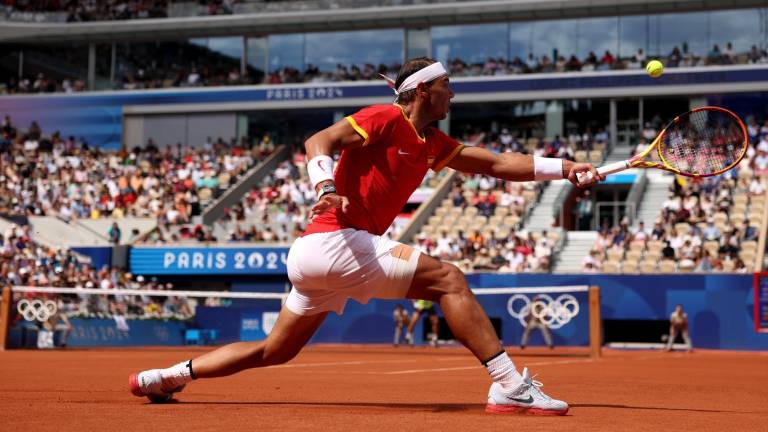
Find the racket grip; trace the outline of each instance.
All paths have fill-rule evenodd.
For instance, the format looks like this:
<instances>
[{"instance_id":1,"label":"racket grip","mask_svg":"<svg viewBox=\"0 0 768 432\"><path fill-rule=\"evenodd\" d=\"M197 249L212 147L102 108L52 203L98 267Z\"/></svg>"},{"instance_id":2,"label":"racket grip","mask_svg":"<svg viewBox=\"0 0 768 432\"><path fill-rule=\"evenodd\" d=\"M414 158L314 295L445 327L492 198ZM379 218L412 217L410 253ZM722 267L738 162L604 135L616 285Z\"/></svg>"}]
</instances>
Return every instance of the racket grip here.
<instances>
[{"instance_id":1,"label":"racket grip","mask_svg":"<svg viewBox=\"0 0 768 432\"><path fill-rule=\"evenodd\" d=\"M629 162L625 160L603 166L597 168L597 172L601 175L606 175L618 172L625 170L629 168ZM583 173L577 173L577 181L579 185L592 182L594 177L592 172L585 172Z\"/></svg>"}]
</instances>

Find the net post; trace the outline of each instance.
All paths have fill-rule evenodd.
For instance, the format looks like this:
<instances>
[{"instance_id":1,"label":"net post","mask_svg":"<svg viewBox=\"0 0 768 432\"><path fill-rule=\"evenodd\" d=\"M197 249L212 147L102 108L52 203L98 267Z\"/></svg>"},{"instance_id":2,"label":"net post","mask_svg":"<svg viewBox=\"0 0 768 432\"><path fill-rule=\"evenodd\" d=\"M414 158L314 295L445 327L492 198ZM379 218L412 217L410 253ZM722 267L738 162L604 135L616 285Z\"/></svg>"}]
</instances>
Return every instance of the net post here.
<instances>
[{"instance_id":1,"label":"net post","mask_svg":"<svg viewBox=\"0 0 768 432\"><path fill-rule=\"evenodd\" d=\"M589 329L590 333L589 337L590 343L590 355L593 359L601 356L602 337L600 304L600 294L598 286L590 286L588 291L589 305Z\"/></svg>"},{"instance_id":2,"label":"net post","mask_svg":"<svg viewBox=\"0 0 768 432\"><path fill-rule=\"evenodd\" d=\"M2 290L2 303L0 306L0 350L5 350L8 346L8 335L10 326L11 308L12 298L11 291L11 287L5 286Z\"/></svg>"}]
</instances>

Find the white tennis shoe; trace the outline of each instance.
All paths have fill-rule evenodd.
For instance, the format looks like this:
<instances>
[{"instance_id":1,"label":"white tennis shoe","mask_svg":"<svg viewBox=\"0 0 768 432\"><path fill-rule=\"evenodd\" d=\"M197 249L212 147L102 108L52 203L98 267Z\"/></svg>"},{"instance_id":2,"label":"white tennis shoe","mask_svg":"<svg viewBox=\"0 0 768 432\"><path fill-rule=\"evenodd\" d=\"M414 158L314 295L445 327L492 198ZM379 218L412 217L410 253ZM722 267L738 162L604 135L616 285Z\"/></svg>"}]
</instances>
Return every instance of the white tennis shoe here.
<instances>
[{"instance_id":1,"label":"white tennis shoe","mask_svg":"<svg viewBox=\"0 0 768 432\"><path fill-rule=\"evenodd\" d=\"M544 384L534 380L530 376L527 368L524 368L522 376L523 382L520 386L513 390L506 390L498 383L493 383L490 388L486 408L486 412L493 413L510 413L540 415L564 415L568 412L569 408L567 403L559 400L553 399L542 392L540 389Z\"/></svg>"},{"instance_id":2,"label":"white tennis shoe","mask_svg":"<svg viewBox=\"0 0 768 432\"><path fill-rule=\"evenodd\" d=\"M149 370L129 375L129 387L133 395L140 397L146 396L154 403L162 403L170 401L173 397L174 393L182 391L185 385L175 386L170 383L164 383L159 369Z\"/></svg>"}]
</instances>

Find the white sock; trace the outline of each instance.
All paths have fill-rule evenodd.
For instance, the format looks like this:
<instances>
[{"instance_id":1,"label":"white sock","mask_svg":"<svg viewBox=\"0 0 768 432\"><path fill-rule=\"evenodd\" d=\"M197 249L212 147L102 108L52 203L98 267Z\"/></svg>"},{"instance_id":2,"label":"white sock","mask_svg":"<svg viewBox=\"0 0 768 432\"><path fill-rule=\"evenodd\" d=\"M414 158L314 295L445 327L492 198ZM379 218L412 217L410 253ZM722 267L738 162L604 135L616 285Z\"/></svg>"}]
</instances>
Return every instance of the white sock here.
<instances>
[{"instance_id":1,"label":"white sock","mask_svg":"<svg viewBox=\"0 0 768 432\"><path fill-rule=\"evenodd\" d=\"M505 351L502 351L497 355L484 363L488 371L494 382L500 383L504 389L513 389L518 387L523 382L522 377L518 372L514 364Z\"/></svg>"},{"instance_id":2,"label":"white sock","mask_svg":"<svg viewBox=\"0 0 768 432\"><path fill-rule=\"evenodd\" d=\"M194 379L191 360L187 360L168 368L159 370L163 381L163 387L170 389L186 384Z\"/></svg>"}]
</instances>

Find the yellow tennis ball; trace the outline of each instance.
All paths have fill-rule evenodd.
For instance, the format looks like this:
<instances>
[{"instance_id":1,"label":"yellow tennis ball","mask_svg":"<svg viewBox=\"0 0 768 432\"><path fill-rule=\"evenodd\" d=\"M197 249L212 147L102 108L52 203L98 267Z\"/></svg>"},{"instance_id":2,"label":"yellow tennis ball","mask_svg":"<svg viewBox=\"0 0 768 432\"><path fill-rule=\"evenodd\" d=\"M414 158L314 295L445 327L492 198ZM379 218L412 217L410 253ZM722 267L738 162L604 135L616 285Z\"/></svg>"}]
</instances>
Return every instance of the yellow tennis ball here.
<instances>
[{"instance_id":1,"label":"yellow tennis ball","mask_svg":"<svg viewBox=\"0 0 768 432\"><path fill-rule=\"evenodd\" d=\"M653 78L657 78L661 76L663 72L663 64L658 60L653 60L649 62L646 67L646 70L649 76Z\"/></svg>"}]
</instances>

